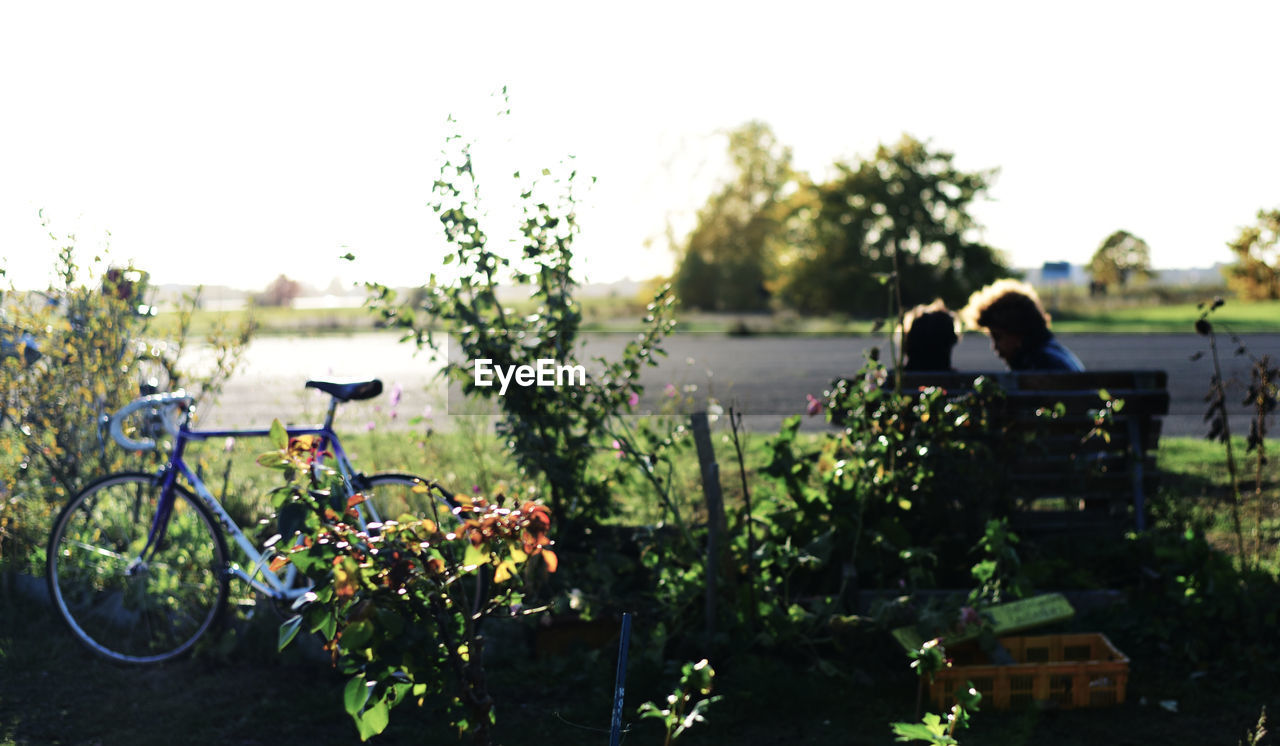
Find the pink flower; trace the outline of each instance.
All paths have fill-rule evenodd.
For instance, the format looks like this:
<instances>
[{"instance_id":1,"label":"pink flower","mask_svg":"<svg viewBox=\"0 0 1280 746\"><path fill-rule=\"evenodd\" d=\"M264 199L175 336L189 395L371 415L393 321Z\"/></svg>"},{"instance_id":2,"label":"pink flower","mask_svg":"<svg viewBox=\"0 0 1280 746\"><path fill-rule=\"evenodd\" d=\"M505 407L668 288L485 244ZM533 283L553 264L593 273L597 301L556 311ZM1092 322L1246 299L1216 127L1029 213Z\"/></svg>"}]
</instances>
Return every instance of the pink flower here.
<instances>
[{"instance_id":1,"label":"pink flower","mask_svg":"<svg viewBox=\"0 0 1280 746\"><path fill-rule=\"evenodd\" d=\"M810 394L806 394L807 404L806 411L809 416L814 416L820 413L822 408L822 404L820 400L817 399Z\"/></svg>"},{"instance_id":2,"label":"pink flower","mask_svg":"<svg viewBox=\"0 0 1280 746\"><path fill-rule=\"evenodd\" d=\"M400 403L403 390L401 383L396 383L391 389L389 401L390 406L393 410Z\"/></svg>"},{"instance_id":3,"label":"pink flower","mask_svg":"<svg viewBox=\"0 0 1280 746\"><path fill-rule=\"evenodd\" d=\"M366 431L373 431L376 426L374 421L368 421L365 426Z\"/></svg>"},{"instance_id":4,"label":"pink flower","mask_svg":"<svg viewBox=\"0 0 1280 746\"><path fill-rule=\"evenodd\" d=\"M615 458L620 459L624 458L625 453L622 449L622 444L616 439L612 441L612 447L615 452Z\"/></svg>"},{"instance_id":5,"label":"pink flower","mask_svg":"<svg viewBox=\"0 0 1280 746\"><path fill-rule=\"evenodd\" d=\"M433 406L429 404L424 407L422 417L427 420L430 420L433 416Z\"/></svg>"},{"instance_id":6,"label":"pink flower","mask_svg":"<svg viewBox=\"0 0 1280 746\"><path fill-rule=\"evenodd\" d=\"M231 453L233 450L236 442L234 437L227 437L224 443L224 451L227 453Z\"/></svg>"},{"instance_id":7,"label":"pink flower","mask_svg":"<svg viewBox=\"0 0 1280 746\"><path fill-rule=\"evenodd\" d=\"M664 395L669 398L677 396L678 392L674 384L668 383L664 388Z\"/></svg>"},{"instance_id":8,"label":"pink flower","mask_svg":"<svg viewBox=\"0 0 1280 746\"><path fill-rule=\"evenodd\" d=\"M640 396L635 391L631 391L628 397L627 401L628 407L634 408L638 404Z\"/></svg>"}]
</instances>

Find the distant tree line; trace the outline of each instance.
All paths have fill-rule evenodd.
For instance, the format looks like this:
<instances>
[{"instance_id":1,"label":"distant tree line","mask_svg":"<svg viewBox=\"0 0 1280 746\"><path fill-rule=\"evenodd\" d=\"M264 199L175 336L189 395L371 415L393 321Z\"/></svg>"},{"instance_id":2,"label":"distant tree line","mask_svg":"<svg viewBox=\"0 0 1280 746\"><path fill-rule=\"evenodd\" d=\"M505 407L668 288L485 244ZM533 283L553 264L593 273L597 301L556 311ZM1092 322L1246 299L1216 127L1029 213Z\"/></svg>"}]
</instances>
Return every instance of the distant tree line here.
<instances>
[{"instance_id":1,"label":"distant tree line","mask_svg":"<svg viewBox=\"0 0 1280 746\"><path fill-rule=\"evenodd\" d=\"M961 171L954 166L954 155L905 134L893 145L880 145L869 158L834 164L829 180L815 181L793 167L791 149L780 143L768 124L753 120L728 133L728 156L734 172L698 212L696 226L676 249L678 257L672 280L676 296L685 308L712 311L759 311L781 306L811 314L881 315L888 309L890 278L897 274L904 308L940 298L950 306L962 305L973 291L999 278L1016 275L1001 252L982 241L981 228L970 214L972 203L986 196L998 170ZM1230 246L1240 261L1226 270L1228 284L1244 298L1280 298L1280 210L1259 212L1258 225L1245 228ZM1117 230L1103 240L1086 266L1095 291L1121 290L1154 277L1148 243L1127 231Z\"/></svg>"}]
</instances>

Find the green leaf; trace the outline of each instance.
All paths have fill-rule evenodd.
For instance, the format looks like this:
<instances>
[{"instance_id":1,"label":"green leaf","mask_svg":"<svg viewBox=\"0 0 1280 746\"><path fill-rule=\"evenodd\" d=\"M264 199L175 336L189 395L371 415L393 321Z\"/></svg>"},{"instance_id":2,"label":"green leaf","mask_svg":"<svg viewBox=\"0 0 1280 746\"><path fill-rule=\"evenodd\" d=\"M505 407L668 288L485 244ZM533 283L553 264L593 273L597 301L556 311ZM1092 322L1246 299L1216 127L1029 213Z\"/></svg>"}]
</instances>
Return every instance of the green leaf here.
<instances>
[{"instance_id":1,"label":"green leaf","mask_svg":"<svg viewBox=\"0 0 1280 746\"><path fill-rule=\"evenodd\" d=\"M957 744L956 740L945 734L946 725L941 722L940 716L934 713L929 713L924 716L921 723L892 723L891 728L897 736L895 740L904 742L917 740L932 744L946 745Z\"/></svg>"},{"instance_id":2,"label":"green leaf","mask_svg":"<svg viewBox=\"0 0 1280 746\"><path fill-rule=\"evenodd\" d=\"M256 464L269 468L282 469L286 468L291 464L286 459L282 458L279 452L275 451L271 451L262 454L257 457Z\"/></svg>"},{"instance_id":3,"label":"green leaf","mask_svg":"<svg viewBox=\"0 0 1280 746\"><path fill-rule=\"evenodd\" d=\"M363 712L354 717L362 741L366 741L370 738L379 734L387 727L389 720L389 712L386 704L379 700Z\"/></svg>"},{"instance_id":4,"label":"green leaf","mask_svg":"<svg viewBox=\"0 0 1280 746\"><path fill-rule=\"evenodd\" d=\"M269 440L272 445L278 449L283 450L288 447L288 435L284 426L279 419L274 419L269 432Z\"/></svg>"},{"instance_id":5,"label":"green leaf","mask_svg":"<svg viewBox=\"0 0 1280 746\"><path fill-rule=\"evenodd\" d=\"M295 615L281 624L278 633L278 651L282 651L296 636L303 619L301 615Z\"/></svg>"},{"instance_id":6,"label":"green leaf","mask_svg":"<svg viewBox=\"0 0 1280 746\"><path fill-rule=\"evenodd\" d=\"M372 687L365 681L363 673L358 675L349 680L344 690L344 705L347 713L354 717L358 716L370 697Z\"/></svg>"},{"instance_id":7,"label":"green leaf","mask_svg":"<svg viewBox=\"0 0 1280 746\"><path fill-rule=\"evenodd\" d=\"M375 630L372 624L366 620L364 620L348 625L344 630L342 638L342 645L345 650L349 652L363 648L373 636Z\"/></svg>"}]
</instances>

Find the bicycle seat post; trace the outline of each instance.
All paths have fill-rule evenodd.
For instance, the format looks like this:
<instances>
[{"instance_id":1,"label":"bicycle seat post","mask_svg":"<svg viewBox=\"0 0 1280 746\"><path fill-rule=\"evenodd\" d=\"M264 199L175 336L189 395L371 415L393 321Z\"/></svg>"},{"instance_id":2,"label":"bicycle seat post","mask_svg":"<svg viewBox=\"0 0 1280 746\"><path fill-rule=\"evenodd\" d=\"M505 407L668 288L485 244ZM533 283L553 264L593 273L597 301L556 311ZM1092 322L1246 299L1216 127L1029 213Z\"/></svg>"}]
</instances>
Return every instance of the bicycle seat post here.
<instances>
[{"instance_id":1,"label":"bicycle seat post","mask_svg":"<svg viewBox=\"0 0 1280 746\"><path fill-rule=\"evenodd\" d=\"M327 430L332 430L333 423L337 407L339 403L339 398L332 395L324 424L324 428Z\"/></svg>"}]
</instances>

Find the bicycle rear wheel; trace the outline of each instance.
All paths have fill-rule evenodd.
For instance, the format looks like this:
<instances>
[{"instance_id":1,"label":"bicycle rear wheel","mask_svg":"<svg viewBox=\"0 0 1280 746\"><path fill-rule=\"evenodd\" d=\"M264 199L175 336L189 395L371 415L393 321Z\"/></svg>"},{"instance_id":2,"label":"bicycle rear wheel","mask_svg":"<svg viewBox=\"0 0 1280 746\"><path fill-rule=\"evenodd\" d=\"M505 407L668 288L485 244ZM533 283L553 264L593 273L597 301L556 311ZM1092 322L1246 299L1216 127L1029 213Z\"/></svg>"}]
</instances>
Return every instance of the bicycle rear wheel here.
<instances>
[{"instance_id":1,"label":"bicycle rear wheel","mask_svg":"<svg viewBox=\"0 0 1280 746\"><path fill-rule=\"evenodd\" d=\"M431 518L445 531L455 529L460 523L452 511L454 505L434 491L427 488L428 481L415 475L400 473L385 473L366 476L359 492L365 495L368 519L380 521L395 520L406 514L419 518Z\"/></svg>"},{"instance_id":2,"label":"bicycle rear wheel","mask_svg":"<svg viewBox=\"0 0 1280 746\"><path fill-rule=\"evenodd\" d=\"M98 655L124 663L157 663L187 653L201 636L215 626L226 604L228 595L227 550L221 531L207 509L184 488L175 485L171 515L158 540L143 556L162 488L152 474L122 473L100 479L77 494L58 516L50 536L46 577L53 603L76 637Z\"/></svg>"}]
</instances>

